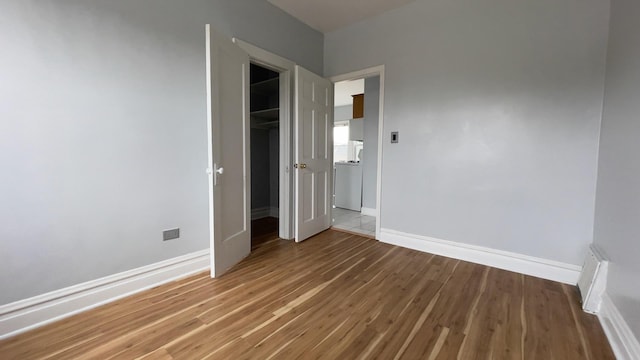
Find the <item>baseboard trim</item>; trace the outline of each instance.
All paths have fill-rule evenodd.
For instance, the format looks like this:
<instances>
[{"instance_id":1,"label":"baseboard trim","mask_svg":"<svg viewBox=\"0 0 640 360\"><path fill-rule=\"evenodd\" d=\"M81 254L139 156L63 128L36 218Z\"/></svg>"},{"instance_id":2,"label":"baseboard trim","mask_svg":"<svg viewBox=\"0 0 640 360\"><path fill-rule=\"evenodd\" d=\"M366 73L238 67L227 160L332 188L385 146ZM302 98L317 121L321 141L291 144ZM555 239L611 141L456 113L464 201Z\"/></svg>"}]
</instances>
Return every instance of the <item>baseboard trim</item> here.
<instances>
[{"instance_id":1,"label":"baseboard trim","mask_svg":"<svg viewBox=\"0 0 640 360\"><path fill-rule=\"evenodd\" d=\"M373 208L362 207L361 210L361 214L363 215L377 217L377 209Z\"/></svg>"},{"instance_id":2,"label":"baseboard trim","mask_svg":"<svg viewBox=\"0 0 640 360\"><path fill-rule=\"evenodd\" d=\"M634 335L632 331L607 293L605 292L602 297L602 301L598 317L615 355L618 360L629 360L640 359L640 342Z\"/></svg>"},{"instance_id":3,"label":"baseboard trim","mask_svg":"<svg viewBox=\"0 0 640 360\"><path fill-rule=\"evenodd\" d=\"M251 212L251 219L254 220L261 219L266 217L270 217L279 218L279 208L275 207L263 207L261 208L252 209Z\"/></svg>"},{"instance_id":4,"label":"baseboard trim","mask_svg":"<svg viewBox=\"0 0 640 360\"><path fill-rule=\"evenodd\" d=\"M494 249L411 234L383 228L380 232L380 241L391 244L429 253L453 258L511 271L568 284L575 285L580 275L581 266L575 265Z\"/></svg>"},{"instance_id":5,"label":"baseboard trim","mask_svg":"<svg viewBox=\"0 0 640 360\"><path fill-rule=\"evenodd\" d=\"M209 250L207 249L152 264L76 285L0 306L0 340L7 338L73 315L153 287L209 269Z\"/></svg>"}]
</instances>

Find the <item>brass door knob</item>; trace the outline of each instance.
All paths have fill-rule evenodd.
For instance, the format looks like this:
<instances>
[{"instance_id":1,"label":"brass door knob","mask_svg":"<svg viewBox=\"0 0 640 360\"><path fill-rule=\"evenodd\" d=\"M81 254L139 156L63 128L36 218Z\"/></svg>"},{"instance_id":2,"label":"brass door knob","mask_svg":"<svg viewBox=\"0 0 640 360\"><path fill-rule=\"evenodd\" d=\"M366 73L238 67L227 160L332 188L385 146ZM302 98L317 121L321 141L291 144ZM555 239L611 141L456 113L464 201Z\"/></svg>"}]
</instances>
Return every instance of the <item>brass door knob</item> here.
<instances>
[{"instance_id":1,"label":"brass door knob","mask_svg":"<svg viewBox=\"0 0 640 360\"><path fill-rule=\"evenodd\" d=\"M295 164L294 167L299 169L303 169L307 168L307 164L301 163L299 164Z\"/></svg>"}]
</instances>

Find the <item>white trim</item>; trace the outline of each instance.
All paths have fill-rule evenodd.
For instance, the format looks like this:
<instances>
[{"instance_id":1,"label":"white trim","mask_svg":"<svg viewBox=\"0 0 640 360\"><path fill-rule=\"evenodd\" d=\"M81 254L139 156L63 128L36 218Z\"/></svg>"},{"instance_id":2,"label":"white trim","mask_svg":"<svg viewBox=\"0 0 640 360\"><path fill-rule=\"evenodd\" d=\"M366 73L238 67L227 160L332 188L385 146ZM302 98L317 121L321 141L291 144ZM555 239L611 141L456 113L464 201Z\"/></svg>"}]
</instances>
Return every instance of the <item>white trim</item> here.
<instances>
[{"instance_id":1,"label":"white trim","mask_svg":"<svg viewBox=\"0 0 640 360\"><path fill-rule=\"evenodd\" d=\"M380 80L379 97L379 109L378 132L378 148L376 190L376 231L375 238L380 239L382 230L381 226L382 192L382 177L384 133L384 104L385 82L385 65L379 65L348 73L331 77L330 80L335 83L336 82L379 76Z\"/></svg>"},{"instance_id":2,"label":"white trim","mask_svg":"<svg viewBox=\"0 0 640 360\"><path fill-rule=\"evenodd\" d=\"M4 339L116 300L153 287L191 275L209 269L209 249L204 250L162 261L138 268L97 279L15 302L0 306L0 340Z\"/></svg>"},{"instance_id":3,"label":"white trim","mask_svg":"<svg viewBox=\"0 0 640 360\"><path fill-rule=\"evenodd\" d=\"M631 329L607 293L602 296L602 301L598 317L615 355L618 360L629 360L640 359L640 342L634 335Z\"/></svg>"},{"instance_id":4,"label":"white trim","mask_svg":"<svg viewBox=\"0 0 640 360\"><path fill-rule=\"evenodd\" d=\"M213 106L212 101L213 91L212 78L212 62L211 45L212 29L210 24L205 24L206 74L206 90L207 94L206 98L207 110L207 167L206 172L208 175L208 200L209 210L208 214L209 226L209 251L211 274L209 275L213 278L215 274L215 263L214 220L214 210L215 212L214 200L213 147L213 137L212 110Z\"/></svg>"},{"instance_id":5,"label":"white trim","mask_svg":"<svg viewBox=\"0 0 640 360\"><path fill-rule=\"evenodd\" d=\"M255 220L263 218L270 216L270 208L268 207L261 207L263 208L259 208L251 209L251 220Z\"/></svg>"},{"instance_id":6,"label":"white trim","mask_svg":"<svg viewBox=\"0 0 640 360\"><path fill-rule=\"evenodd\" d=\"M275 207L261 207L263 208L259 208L253 209L251 211L251 219L254 220L261 219L267 217L271 217L278 218L279 216L279 208Z\"/></svg>"},{"instance_id":7,"label":"white trim","mask_svg":"<svg viewBox=\"0 0 640 360\"><path fill-rule=\"evenodd\" d=\"M330 77L329 80L335 83L338 82L352 80L360 79L378 76L384 72L384 65L375 66L359 70L343 74Z\"/></svg>"},{"instance_id":8,"label":"white trim","mask_svg":"<svg viewBox=\"0 0 640 360\"><path fill-rule=\"evenodd\" d=\"M376 207L377 211L376 220L376 239L381 238L381 225L382 193L382 174L383 162L384 126L384 114L385 80L385 71L384 66L379 67L380 86L379 95L379 116L378 139L378 155L377 174Z\"/></svg>"},{"instance_id":9,"label":"white trim","mask_svg":"<svg viewBox=\"0 0 640 360\"><path fill-rule=\"evenodd\" d=\"M295 68L294 62L237 38L233 38L234 43L249 54L251 62L280 73L280 93L279 116L280 120L279 133L280 144L279 155L280 168L279 179L280 186L279 199L279 214L273 217L279 217L279 237L285 239L292 239L294 235L294 217L293 192L292 151L293 134L292 119L293 83L294 79L292 75Z\"/></svg>"},{"instance_id":10,"label":"white trim","mask_svg":"<svg viewBox=\"0 0 640 360\"><path fill-rule=\"evenodd\" d=\"M388 229L381 229L380 241L387 243L412 249L471 262L551 280L573 285L577 283L581 270L580 266L536 257L479 246L449 241L418 235L410 234Z\"/></svg>"},{"instance_id":11,"label":"white trim","mask_svg":"<svg viewBox=\"0 0 640 360\"><path fill-rule=\"evenodd\" d=\"M234 37L232 40L241 48L248 53L254 63L258 64L261 66L269 68L277 72L280 72L286 70L293 70L295 66L295 62L292 61L280 56L263 49L250 43Z\"/></svg>"},{"instance_id":12,"label":"white trim","mask_svg":"<svg viewBox=\"0 0 640 360\"><path fill-rule=\"evenodd\" d=\"M296 65L291 65L292 67L285 71L280 73L280 117L279 140L280 144L279 155L279 213L277 217L280 219L279 224L279 237L283 239L293 239L294 235L295 210L294 207L294 187L292 167L293 131L292 107L293 85L294 80L292 74Z\"/></svg>"},{"instance_id":13,"label":"white trim","mask_svg":"<svg viewBox=\"0 0 640 360\"><path fill-rule=\"evenodd\" d=\"M376 208L372 208L362 207L361 210L361 214L363 215L377 217L377 215L378 213Z\"/></svg>"}]
</instances>

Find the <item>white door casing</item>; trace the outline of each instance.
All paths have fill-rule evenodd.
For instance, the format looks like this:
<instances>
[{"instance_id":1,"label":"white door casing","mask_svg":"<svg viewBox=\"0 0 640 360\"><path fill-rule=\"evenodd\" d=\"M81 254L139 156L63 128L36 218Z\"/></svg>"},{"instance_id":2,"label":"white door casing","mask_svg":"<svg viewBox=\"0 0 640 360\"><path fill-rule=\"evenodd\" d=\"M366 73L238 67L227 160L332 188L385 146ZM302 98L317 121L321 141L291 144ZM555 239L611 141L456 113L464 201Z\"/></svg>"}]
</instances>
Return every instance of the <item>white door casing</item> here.
<instances>
[{"instance_id":1,"label":"white door casing","mask_svg":"<svg viewBox=\"0 0 640 360\"><path fill-rule=\"evenodd\" d=\"M232 40L241 48L248 53L251 62L279 73L280 77L279 90L279 136L280 140L279 153L279 237L283 239L294 239L295 235L294 218L294 174L292 166L293 152L293 111L292 106L294 98L293 94L294 82L295 63L278 55L272 53L242 40L235 38Z\"/></svg>"},{"instance_id":2,"label":"white door casing","mask_svg":"<svg viewBox=\"0 0 640 360\"><path fill-rule=\"evenodd\" d=\"M332 137L333 121L333 83L297 65L295 71L295 176L296 191L295 198L296 203L295 240L299 242L331 227L332 161L333 141Z\"/></svg>"},{"instance_id":3,"label":"white door casing","mask_svg":"<svg viewBox=\"0 0 640 360\"><path fill-rule=\"evenodd\" d=\"M207 99L209 159L209 186L211 250L211 277L218 277L249 254L251 249L250 210L249 95L249 55L207 24L206 28L207 80Z\"/></svg>"},{"instance_id":4,"label":"white door casing","mask_svg":"<svg viewBox=\"0 0 640 360\"><path fill-rule=\"evenodd\" d=\"M331 77L330 80L335 83L343 81L353 80L379 76L380 82L379 92L378 129L378 144L377 167L377 172L376 181L377 185L376 196L376 204L377 204L375 213L376 219L376 239L380 239L381 226L382 218L381 214L382 204L382 173L383 165L382 158L384 142L384 117L385 71L385 65L380 65L344 74Z\"/></svg>"}]
</instances>

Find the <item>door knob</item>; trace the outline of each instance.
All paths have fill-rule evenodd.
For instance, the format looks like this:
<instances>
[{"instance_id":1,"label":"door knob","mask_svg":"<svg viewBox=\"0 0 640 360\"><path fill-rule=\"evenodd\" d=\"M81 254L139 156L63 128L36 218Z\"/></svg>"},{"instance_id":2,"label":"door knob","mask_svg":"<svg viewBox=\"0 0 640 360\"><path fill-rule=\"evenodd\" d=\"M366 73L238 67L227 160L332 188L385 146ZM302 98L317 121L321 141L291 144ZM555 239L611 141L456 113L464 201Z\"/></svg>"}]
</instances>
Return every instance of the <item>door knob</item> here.
<instances>
[{"instance_id":1,"label":"door knob","mask_svg":"<svg viewBox=\"0 0 640 360\"><path fill-rule=\"evenodd\" d=\"M215 171L216 173L221 175L222 173L223 175L224 169L223 167L219 167L221 168L217 168Z\"/></svg>"},{"instance_id":2,"label":"door knob","mask_svg":"<svg viewBox=\"0 0 640 360\"><path fill-rule=\"evenodd\" d=\"M296 168L303 169L307 168L307 164L303 163L299 163L301 164L295 164L294 167Z\"/></svg>"}]
</instances>

